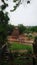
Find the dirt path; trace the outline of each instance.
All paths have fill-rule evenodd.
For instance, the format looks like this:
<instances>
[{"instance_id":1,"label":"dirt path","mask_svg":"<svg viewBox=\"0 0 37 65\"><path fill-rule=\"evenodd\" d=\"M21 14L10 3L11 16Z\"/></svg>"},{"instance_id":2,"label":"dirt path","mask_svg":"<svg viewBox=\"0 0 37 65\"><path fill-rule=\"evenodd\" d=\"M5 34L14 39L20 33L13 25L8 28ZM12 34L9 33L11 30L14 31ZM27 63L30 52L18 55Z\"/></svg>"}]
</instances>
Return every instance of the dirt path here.
<instances>
[{"instance_id":1,"label":"dirt path","mask_svg":"<svg viewBox=\"0 0 37 65\"><path fill-rule=\"evenodd\" d=\"M28 50L27 50L13 50L10 52L14 52L12 53L17 52L21 53L28 52Z\"/></svg>"},{"instance_id":2,"label":"dirt path","mask_svg":"<svg viewBox=\"0 0 37 65\"><path fill-rule=\"evenodd\" d=\"M34 44L30 43L23 43L24 45L28 45L32 46ZM21 44L22 44L22 43L21 42Z\"/></svg>"}]
</instances>

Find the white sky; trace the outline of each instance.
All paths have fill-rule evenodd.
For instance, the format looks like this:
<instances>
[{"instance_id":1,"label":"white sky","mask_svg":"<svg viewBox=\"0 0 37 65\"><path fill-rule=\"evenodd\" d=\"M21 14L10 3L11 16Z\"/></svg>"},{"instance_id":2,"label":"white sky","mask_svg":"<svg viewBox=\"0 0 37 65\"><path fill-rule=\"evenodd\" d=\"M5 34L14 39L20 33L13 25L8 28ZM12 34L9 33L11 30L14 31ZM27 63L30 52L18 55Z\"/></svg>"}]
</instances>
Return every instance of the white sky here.
<instances>
[{"instance_id":1,"label":"white sky","mask_svg":"<svg viewBox=\"0 0 37 65\"><path fill-rule=\"evenodd\" d=\"M24 3L18 7L16 11L12 12L8 11L11 9L13 9L12 4L12 0L10 0L8 1L9 5L9 7L5 10L9 12L10 21L8 22L15 25L22 24L26 26L28 25L29 26L33 26L37 25L37 0L32 0L30 4L26 5L28 4L24 5Z\"/></svg>"}]
</instances>

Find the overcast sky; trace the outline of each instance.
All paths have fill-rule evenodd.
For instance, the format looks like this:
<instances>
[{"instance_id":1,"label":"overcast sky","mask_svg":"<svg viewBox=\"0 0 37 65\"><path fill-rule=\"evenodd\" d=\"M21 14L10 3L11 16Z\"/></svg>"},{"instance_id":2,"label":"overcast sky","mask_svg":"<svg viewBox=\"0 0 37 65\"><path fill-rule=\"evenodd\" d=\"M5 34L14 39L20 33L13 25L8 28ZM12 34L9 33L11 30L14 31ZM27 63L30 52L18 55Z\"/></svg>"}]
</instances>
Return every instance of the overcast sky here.
<instances>
[{"instance_id":1,"label":"overcast sky","mask_svg":"<svg viewBox=\"0 0 37 65\"><path fill-rule=\"evenodd\" d=\"M37 0L31 0L31 3L27 5L26 3L24 6L24 3L19 6L16 11L12 12L10 12L10 9L13 9L12 4L12 0L10 0L8 1L9 7L5 10L9 12L10 21L8 22L15 25L22 24L26 26L28 25L29 26L33 26L37 25Z\"/></svg>"}]
</instances>

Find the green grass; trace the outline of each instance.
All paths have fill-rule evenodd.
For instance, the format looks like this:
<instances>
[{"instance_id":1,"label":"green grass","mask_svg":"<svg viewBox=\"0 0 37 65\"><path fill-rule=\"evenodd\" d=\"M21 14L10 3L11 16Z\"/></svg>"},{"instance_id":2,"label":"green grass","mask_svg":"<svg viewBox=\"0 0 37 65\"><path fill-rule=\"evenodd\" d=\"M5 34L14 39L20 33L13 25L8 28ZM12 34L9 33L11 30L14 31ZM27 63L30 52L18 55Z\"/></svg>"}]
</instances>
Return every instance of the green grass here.
<instances>
[{"instance_id":1,"label":"green grass","mask_svg":"<svg viewBox=\"0 0 37 65\"><path fill-rule=\"evenodd\" d=\"M32 50L33 49L31 45L26 45L14 42L15 43L10 44L9 47L10 50L26 50L24 49L28 50Z\"/></svg>"}]
</instances>

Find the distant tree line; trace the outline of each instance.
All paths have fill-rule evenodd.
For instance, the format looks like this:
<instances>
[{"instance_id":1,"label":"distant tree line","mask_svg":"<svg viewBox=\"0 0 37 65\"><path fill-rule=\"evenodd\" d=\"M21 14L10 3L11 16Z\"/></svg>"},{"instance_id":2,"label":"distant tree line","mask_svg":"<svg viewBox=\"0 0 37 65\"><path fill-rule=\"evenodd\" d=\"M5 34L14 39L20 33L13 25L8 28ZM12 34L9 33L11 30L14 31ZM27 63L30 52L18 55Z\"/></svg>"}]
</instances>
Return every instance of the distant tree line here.
<instances>
[{"instance_id":1,"label":"distant tree line","mask_svg":"<svg viewBox=\"0 0 37 65\"><path fill-rule=\"evenodd\" d=\"M37 26L24 26L23 24L19 24L17 27L19 31L20 34L27 33L37 32ZM13 31L16 26L9 24L8 25L8 34L10 35Z\"/></svg>"},{"instance_id":2,"label":"distant tree line","mask_svg":"<svg viewBox=\"0 0 37 65\"><path fill-rule=\"evenodd\" d=\"M37 32L37 26L30 26L27 28L29 32Z\"/></svg>"}]
</instances>

